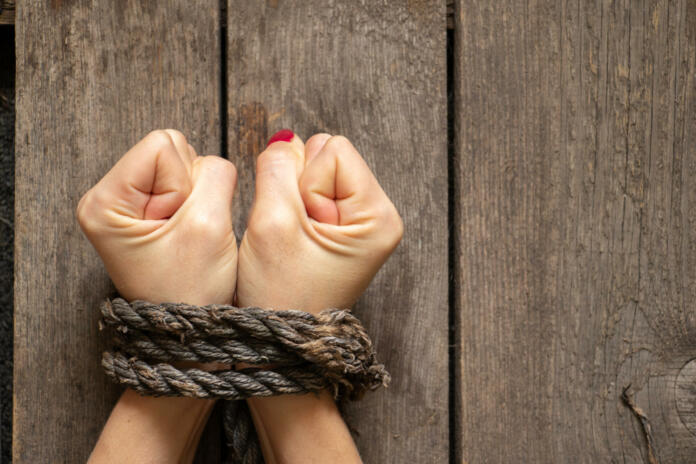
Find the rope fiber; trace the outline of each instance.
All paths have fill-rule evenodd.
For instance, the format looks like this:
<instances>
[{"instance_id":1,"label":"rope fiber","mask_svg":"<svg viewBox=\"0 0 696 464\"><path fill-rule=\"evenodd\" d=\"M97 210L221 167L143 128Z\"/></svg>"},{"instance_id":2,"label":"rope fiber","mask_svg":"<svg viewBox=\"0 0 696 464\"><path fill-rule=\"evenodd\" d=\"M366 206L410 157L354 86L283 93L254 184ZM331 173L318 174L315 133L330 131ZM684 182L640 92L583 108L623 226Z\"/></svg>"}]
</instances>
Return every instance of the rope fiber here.
<instances>
[{"instance_id":1,"label":"rope fiber","mask_svg":"<svg viewBox=\"0 0 696 464\"><path fill-rule=\"evenodd\" d=\"M366 391L389 385L390 377L383 365L378 363L372 343L360 321L347 310L329 309L317 315L295 310L274 311L257 308L239 308L229 305L210 305L201 307L180 303L155 304L139 300L129 303L120 297L102 302L100 329L110 329L114 339L114 349L103 354L102 365L108 377L147 396L184 396L202 398L218 398L227 400L223 408L224 428L227 441L226 463L260 464L263 459L247 405L243 400L250 397L317 392L327 388L338 401L360 399ZM212 371L174 366L181 361L224 364L229 368ZM237 370L233 367L239 364L250 366Z\"/></svg>"}]
</instances>

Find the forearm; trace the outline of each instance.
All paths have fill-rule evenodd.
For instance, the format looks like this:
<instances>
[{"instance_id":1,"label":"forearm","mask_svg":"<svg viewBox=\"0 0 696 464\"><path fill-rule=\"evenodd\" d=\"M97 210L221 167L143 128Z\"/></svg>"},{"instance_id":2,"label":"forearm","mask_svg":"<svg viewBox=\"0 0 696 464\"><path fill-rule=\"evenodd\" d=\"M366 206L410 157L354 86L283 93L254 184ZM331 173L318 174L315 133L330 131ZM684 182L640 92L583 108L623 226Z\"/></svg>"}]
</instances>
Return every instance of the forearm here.
<instances>
[{"instance_id":1,"label":"forearm","mask_svg":"<svg viewBox=\"0 0 696 464\"><path fill-rule=\"evenodd\" d=\"M265 459L268 464L289 464L320 463L352 464L362 462L355 444L332 396L326 390L318 394L292 395L284 395L269 397L253 397L247 400L254 422ZM237 303L241 306L256 306L278 309L286 309L302 307L303 310L316 313L331 305L317 298L303 305L297 303L297 298L280 290L268 292L261 297L243 298Z\"/></svg>"},{"instance_id":2,"label":"forearm","mask_svg":"<svg viewBox=\"0 0 696 464\"><path fill-rule=\"evenodd\" d=\"M127 388L114 408L89 459L89 464L110 463L188 463L192 462L199 439L215 401L178 397L144 397Z\"/></svg>"},{"instance_id":3,"label":"forearm","mask_svg":"<svg viewBox=\"0 0 696 464\"><path fill-rule=\"evenodd\" d=\"M329 393L324 391L319 394L295 395L285 395L265 398L257 397L248 400L264 454L269 464L320 463L328 462L339 463L358 463L362 462L348 429Z\"/></svg>"},{"instance_id":4,"label":"forearm","mask_svg":"<svg viewBox=\"0 0 696 464\"><path fill-rule=\"evenodd\" d=\"M130 389L126 389L112 411L89 460L89 464L115 463L192 463L203 430L215 401L183 397L162 397L142 396ZM173 298L153 297L152 301L171 300L191 301L193 304L202 305L217 301L212 297L183 294ZM186 362L179 362L177 368L194 367L205 370L225 368L225 366L212 363L203 364ZM126 298L133 299L133 295L126 294Z\"/></svg>"}]
</instances>

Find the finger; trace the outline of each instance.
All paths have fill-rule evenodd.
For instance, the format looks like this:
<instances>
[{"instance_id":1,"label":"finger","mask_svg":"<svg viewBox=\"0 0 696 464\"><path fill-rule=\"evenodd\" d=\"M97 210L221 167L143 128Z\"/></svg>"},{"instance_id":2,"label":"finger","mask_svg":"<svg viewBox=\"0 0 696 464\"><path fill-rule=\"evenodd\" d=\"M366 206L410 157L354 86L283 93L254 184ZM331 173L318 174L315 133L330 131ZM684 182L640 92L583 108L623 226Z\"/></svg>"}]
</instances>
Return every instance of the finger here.
<instances>
[{"instance_id":1,"label":"finger","mask_svg":"<svg viewBox=\"0 0 696 464\"><path fill-rule=\"evenodd\" d=\"M290 133L285 135L285 139L277 140L278 133L272 137L266 149L258 156L256 164L256 187L254 203L254 211L269 211L274 210L281 206L294 206L300 208L302 204L298 189L298 179L302 172L304 164L304 144L298 136Z\"/></svg>"},{"instance_id":2,"label":"finger","mask_svg":"<svg viewBox=\"0 0 696 464\"><path fill-rule=\"evenodd\" d=\"M182 160L189 170L190 173L192 165L193 160L195 159L194 152L190 150L191 145L188 142L184 135L179 131L172 129L165 129L165 131L171 138L178 153Z\"/></svg>"},{"instance_id":3,"label":"finger","mask_svg":"<svg viewBox=\"0 0 696 464\"><path fill-rule=\"evenodd\" d=\"M95 188L101 195L106 196L119 213L138 219L164 219L170 217L183 203L191 192L191 181L189 172L174 144L172 137L166 131L154 131L149 134L124 155Z\"/></svg>"},{"instance_id":4,"label":"finger","mask_svg":"<svg viewBox=\"0 0 696 464\"><path fill-rule=\"evenodd\" d=\"M193 191L190 197L190 203L198 218L203 219L212 227L222 222L227 226L231 227L231 214L234 194L237 181L237 170L233 163L223 158L216 156L206 156L195 159L193 169L193 180L194 184Z\"/></svg>"},{"instance_id":5,"label":"finger","mask_svg":"<svg viewBox=\"0 0 696 464\"><path fill-rule=\"evenodd\" d=\"M354 147L345 137L335 136L325 141L322 148L306 165L300 181L300 192L308 215L317 221L330 224L341 225L356 224L376 217L381 214L385 206L391 203L382 189L366 163Z\"/></svg>"},{"instance_id":6,"label":"finger","mask_svg":"<svg viewBox=\"0 0 696 464\"><path fill-rule=\"evenodd\" d=\"M275 148L284 147L294 151L297 158L296 159L297 164L296 171L298 179L303 169L305 162L305 146L301 138L288 129L282 129L277 132L270 138L266 148L267 149L273 146Z\"/></svg>"},{"instance_id":7,"label":"finger","mask_svg":"<svg viewBox=\"0 0 696 464\"><path fill-rule=\"evenodd\" d=\"M331 137L331 135L326 133L320 133L316 134L309 138L305 144L305 165L311 162L318 154L327 142Z\"/></svg>"}]
</instances>

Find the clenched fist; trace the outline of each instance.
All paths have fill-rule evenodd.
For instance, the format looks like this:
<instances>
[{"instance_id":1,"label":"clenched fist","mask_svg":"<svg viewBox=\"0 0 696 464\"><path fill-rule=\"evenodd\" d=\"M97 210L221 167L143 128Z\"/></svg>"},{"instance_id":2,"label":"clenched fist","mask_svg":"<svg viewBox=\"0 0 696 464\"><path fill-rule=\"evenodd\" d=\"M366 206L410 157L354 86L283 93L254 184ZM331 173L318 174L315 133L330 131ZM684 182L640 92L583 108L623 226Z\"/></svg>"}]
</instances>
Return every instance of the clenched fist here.
<instances>
[{"instance_id":1,"label":"clenched fist","mask_svg":"<svg viewBox=\"0 0 696 464\"><path fill-rule=\"evenodd\" d=\"M151 133L126 153L104 178L83 196L78 206L77 215L83 231L100 255L108 272L120 294L128 300L143 299L154 302L184 302L192 304L231 303L234 297L237 268L237 248L232 226L231 207L236 181L235 165L226 160L215 156L199 157L180 132L172 130L159 130Z\"/></svg>"},{"instance_id":2,"label":"clenched fist","mask_svg":"<svg viewBox=\"0 0 696 464\"><path fill-rule=\"evenodd\" d=\"M316 312L329 307L347 308L353 304L401 239L403 228L400 217L360 155L346 138L320 134L309 139L306 145L289 131L278 133L257 161L256 196L238 258L230 211L237 173L231 162L215 157L199 157L179 131L154 131L132 148L79 202L77 216L83 230L100 255L119 293L128 300L142 299L154 302L184 302L192 304L232 303L237 288L237 305L279 309L290 308ZM132 462L134 458L166 462L190 462L212 402L185 398L143 398L127 390L113 411L91 458L91 462ZM360 462L359 455L330 395L325 392L319 395L289 396L249 399L266 458L270 461L297 462ZM138 445L147 434L146 446ZM136 444L122 449L122 443Z\"/></svg>"},{"instance_id":3,"label":"clenched fist","mask_svg":"<svg viewBox=\"0 0 696 464\"><path fill-rule=\"evenodd\" d=\"M237 287L238 305L251 305L277 309L290 308L316 312L330 307L347 308L353 304L402 238L403 226L399 215L360 155L345 137L318 134L310 138L305 146L291 131L281 131L257 159L255 201L240 248Z\"/></svg>"}]
</instances>

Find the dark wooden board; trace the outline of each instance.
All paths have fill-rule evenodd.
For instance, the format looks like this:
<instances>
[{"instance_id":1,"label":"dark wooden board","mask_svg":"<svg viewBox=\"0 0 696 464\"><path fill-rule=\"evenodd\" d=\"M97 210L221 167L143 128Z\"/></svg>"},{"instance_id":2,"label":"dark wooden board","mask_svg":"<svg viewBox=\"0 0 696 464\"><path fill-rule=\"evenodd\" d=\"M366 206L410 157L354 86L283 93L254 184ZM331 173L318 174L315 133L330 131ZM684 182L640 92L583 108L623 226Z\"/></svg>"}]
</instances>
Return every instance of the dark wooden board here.
<instances>
[{"instance_id":1,"label":"dark wooden board","mask_svg":"<svg viewBox=\"0 0 696 464\"><path fill-rule=\"evenodd\" d=\"M128 148L152 129L171 127L181 129L201 154L217 154L220 150L220 92L219 2L200 2L81 2L24 0L18 3L16 27L17 71L15 253L14 422L13 445L14 463L85 462L120 389L109 384L99 368L103 344L97 333L97 303L111 288L98 256L81 233L73 215L78 200Z\"/></svg>"},{"instance_id":2,"label":"dark wooden board","mask_svg":"<svg viewBox=\"0 0 696 464\"><path fill-rule=\"evenodd\" d=\"M304 138L321 131L348 136L364 156L405 220L405 237L398 250L381 271L355 309L377 344L378 353L395 378L389 389L368 395L364 401L349 408L348 421L358 431L357 442L365 462L448 462L447 259L446 28L445 2L414 0L358 2L343 0L328 3L320 0L250 2L237 0L228 2L228 154L238 167L240 180L238 186L240 213L236 224L238 233L242 233L253 194L254 157L262 150L270 134L287 126Z\"/></svg>"},{"instance_id":3,"label":"dark wooden board","mask_svg":"<svg viewBox=\"0 0 696 464\"><path fill-rule=\"evenodd\" d=\"M455 223L457 338L457 433L456 462L647 462L646 436L635 415L620 400L625 386L648 418L659 463L696 463L696 155L696 3L692 1L458 1L455 13Z\"/></svg>"},{"instance_id":4,"label":"dark wooden board","mask_svg":"<svg viewBox=\"0 0 696 464\"><path fill-rule=\"evenodd\" d=\"M15 16L16 4L15 0L0 0L0 25L10 25L14 24L15 20Z\"/></svg>"}]
</instances>

